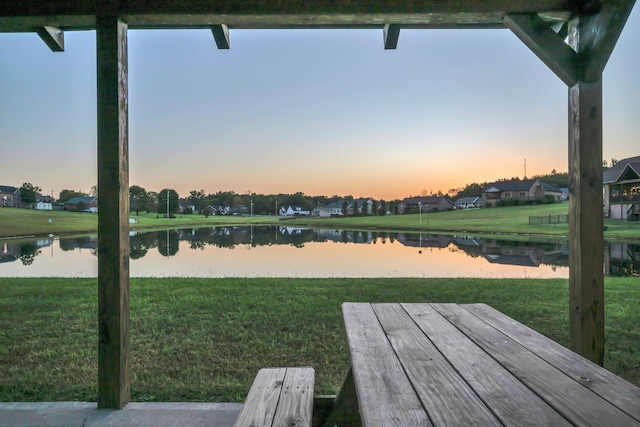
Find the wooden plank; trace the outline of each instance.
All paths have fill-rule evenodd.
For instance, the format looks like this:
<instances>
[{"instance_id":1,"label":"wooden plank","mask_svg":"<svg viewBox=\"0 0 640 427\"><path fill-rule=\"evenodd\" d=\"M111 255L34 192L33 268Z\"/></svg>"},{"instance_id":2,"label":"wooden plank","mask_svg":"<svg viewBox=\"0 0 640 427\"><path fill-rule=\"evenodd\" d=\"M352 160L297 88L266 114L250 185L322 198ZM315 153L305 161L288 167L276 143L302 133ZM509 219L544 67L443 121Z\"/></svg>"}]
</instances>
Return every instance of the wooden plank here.
<instances>
[{"instance_id":1,"label":"wooden plank","mask_svg":"<svg viewBox=\"0 0 640 427\"><path fill-rule=\"evenodd\" d=\"M427 304L401 304L413 320L460 374L504 425L521 426L570 426L567 421L514 376Z\"/></svg>"},{"instance_id":2,"label":"wooden plank","mask_svg":"<svg viewBox=\"0 0 640 427\"><path fill-rule=\"evenodd\" d=\"M129 24L129 28L209 28L213 25L225 24L232 28L308 28L336 26L340 28L349 28L355 26L373 26L380 29L386 24L418 25L447 28L462 26L494 28L501 27L504 15L511 13L536 13L550 21L565 21L578 12L579 3L569 0L539 0L532 2L505 0L495 1L459 0L432 0L417 2L410 0L393 1L385 0L374 0L366 2L355 0L342 1L338 4L329 0L308 1L304 0L289 0L281 2L262 0L247 2L222 2L217 0L180 1L151 0L119 2L115 3L108 13L119 17ZM94 28L95 15L105 14L105 3L86 0L52 0L44 2L40 0L23 0L21 1L0 3L0 31L32 31L45 25L58 26L63 29L89 30Z\"/></svg>"},{"instance_id":3,"label":"wooden plank","mask_svg":"<svg viewBox=\"0 0 640 427\"><path fill-rule=\"evenodd\" d=\"M360 414L363 426L427 426L431 425L428 417L377 319L370 304L360 303L343 303L342 308L349 345Z\"/></svg>"},{"instance_id":4,"label":"wooden plank","mask_svg":"<svg viewBox=\"0 0 640 427\"><path fill-rule=\"evenodd\" d=\"M578 67L578 60L576 52L568 46L558 34L545 22L536 14L510 14L505 16L504 21L505 25L568 86L573 86L578 81L580 74L580 70Z\"/></svg>"},{"instance_id":5,"label":"wooden plank","mask_svg":"<svg viewBox=\"0 0 640 427\"><path fill-rule=\"evenodd\" d=\"M563 346L485 304L466 304L461 306L497 329L568 375L606 400L617 406L640 422L640 388L628 382L571 351Z\"/></svg>"},{"instance_id":6,"label":"wooden plank","mask_svg":"<svg viewBox=\"0 0 640 427\"><path fill-rule=\"evenodd\" d=\"M498 426L502 425L454 368L420 329L399 304L371 304L401 364L408 376L430 419L434 425L469 425Z\"/></svg>"},{"instance_id":7,"label":"wooden plank","mask_svg":"<svg viewBox=\"0 0 640 427\"><path fill-rule=\"evenodd\" d=\"M259 371L253 383L245 401L245 405L241 413L235 423L233 427L271 427L273 422L277 406L285 378L287 368L264 368Z\"/></svg>"},{"instance_id":8,"label":"wooden plank","mask_svg":"<svg viewBox=\"0 0 640 427\"><path fill-rule=\"evenodd\" d=\"M287 368L276 411L272 426L307 427L311 427L313 415L314 393L314 387L315 373L313 368L308 367Z\"/></svg>"},{"instance_id":9,"label":"wooden plank","mask_svg":"<svg viewBox=\"0 0 640 427\"><path fill-rule=\"evenodd\" d=\"M387 50L392 49L396 49L399 37L400 29L400 25L394 24L387 24L384 26L383 33L384 49Z\"/></svg>"},{"instance_id":10,"label":"wooden plank","mask_svg":"<svg viewBox=\"0 0 640 427\"><path fill-rule=\"evenodd\" d=\"M570 346L572 350L602 366L604 359L604 254L602 190L602 80L590 83L580 82L569 88L568 95L569 117L569 228ZM580 55L581 38L587 30L580 25L580 18L576 18L569 25L569 42Z\"/></svg>"},{"instance_id":11,"label":"wooden plank","mask_svg":"<svg viewBox=\"0 0 640 427\"><path fill-rule=\"evenodd\" d=\"M100 17L97 21L97 123L98 187L100 196L98 200L98 232L100 243L98 250L98 314L99 330L98 361L98 407L119 409L128 403L130 395L129 360L129 212L128 105L128 94L127 25L114 17Z\"/></svg>"},{"instance_id":12,"label":"wooden plank","mask_svg":"<svg viewBox=\"0 0 640 427\"><path fill-rule=\"evenodd\" d=\"M211 30L216 44L218 49L230 49L229 33L229 29L227 25L221 24L219 25L215 25L211 27Z\"/></svg>"},{"instance_id":13,"label":"wooden plank","mask_svg":"<svg viewBox=\"0 0 640 427\"><path fill-rule=\"evenodd\" d=\"M36 32L43 41L45 42L52 52L64 52L64 32L58 28L49 26L44 26L37 29Z\"/></svg>"},{"instance_id":14,"label":"wooden plank","mask_svg":"<svg viewBox=\"0 0 640 427\"><path fill-rule=\"evenodd\" d=\"M619 0L604 2L599 13L585 16L581 18L583 29L580 36L580 46L579 51L585 62L584 72L582 80L586 82L597 82L600 78L625 24L635 4L635 0Z\"/></svg>"},{"instance_id":15,"label":"wooden plank","mask_svg":"<svg viewBox=\"0 0 640 427\"><path fill-rule=\"evenodd\" d=\"M575 425L594 426L640 426L640 424L628 415L545 361L498 330L463 308L455 304L431 304L435 309L526 385L551 406Z\"/></svg>"}]
</instances>

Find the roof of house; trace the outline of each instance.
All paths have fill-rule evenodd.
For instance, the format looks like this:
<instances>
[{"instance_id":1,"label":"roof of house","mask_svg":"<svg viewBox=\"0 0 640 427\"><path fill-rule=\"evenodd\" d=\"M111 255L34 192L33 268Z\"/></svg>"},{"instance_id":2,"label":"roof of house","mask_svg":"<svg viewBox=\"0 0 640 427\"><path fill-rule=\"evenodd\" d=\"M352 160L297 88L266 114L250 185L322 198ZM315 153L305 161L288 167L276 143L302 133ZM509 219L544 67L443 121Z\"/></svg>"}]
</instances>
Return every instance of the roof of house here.
<instances>
[{"instance_id":1,"label":"roof of house","mask_svg":"<svg viewBox=\"0 0 640 427\"><path fill-rule=\"evenodd\" d=\"M541 183L542 187L545 191L546 192L553 192L562 193L562 191L561 189L550 184L545 183Z\"/></svg>"},{"instance_id":2,"label":"roof of house","mask_svg":"<svg viewBox=\"0 0 640 427\"><path fill-rule=\"evenodd\" d=\"M500 181L487 184L482 192L514 191L527 191L531 189L536 182L539 182L538 179L530 179L526 180L518 180Z\"/></svg>"},{"instance_id":3,"label":"roof of house","mask_svg":"<svg viewBox=\"0 0 640 427\"><path fill-rule=\"evenodd\" d=\"M619 161L612 167L608 169L603 172L603 183L605 184L614 183L620 180L624 175L625 171L630 170L634 172L636 176L640 177L640 156L636 156L631 158L623 159Z\"/></svg>"},{"instance_id":4,"label":"roof of house","mask_svg":"<svg viewBox=\"0 0 640 427\"><path fill-rule=\"evenodd\" d=\"M462 203L475 203L475 202L480 200L480 197L476 196L471 196L469 197L463 197L456 200L455 203L459 204Z\"/></svg>"},{"instance_id":5,"label":"roof of house","mask_svg":"<svg viewBox=\"0 0 640 427\"><path fill-rule=\"evenodd\" d=\"M410 197L406 198L401 202L407 205L417 205L418 203L425 204L436 204L440 203L443 199L450 203L452 201L446 196L422 196L418 197Z\"/></svg>"},{"instance_id":6,"label":"roof of house","mask_svg":"<svg viewBox=\"0 0 640 427\"><path fill-rule=\"evenodd\" d=\"M86 204L90 204L94 202L98 198L89 196L85 196L83 197L76 197L69 200L64 203L69 204L77 204L82 202Z\"/></svg>"},{"instance_id":7,"label":"roof of house","mask_svg":"<svg viewBox=\"0 0 640 427\"><path fill-rule=\"evenodd\" d=\"M18 189L18 188L11 186L4 186L0 185L0 193L14 193L19 190Z\"/></svg>"}]
</instances>

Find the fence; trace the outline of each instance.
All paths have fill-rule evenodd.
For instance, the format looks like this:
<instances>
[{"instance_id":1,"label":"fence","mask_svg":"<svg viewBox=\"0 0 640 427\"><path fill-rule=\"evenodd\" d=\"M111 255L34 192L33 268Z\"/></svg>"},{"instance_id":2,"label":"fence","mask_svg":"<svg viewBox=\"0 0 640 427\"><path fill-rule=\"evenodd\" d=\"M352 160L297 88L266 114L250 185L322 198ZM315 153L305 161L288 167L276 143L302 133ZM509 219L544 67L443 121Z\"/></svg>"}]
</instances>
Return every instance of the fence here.
<instances>
[{"instance_id":1,"label":"fence","mask_svg":"<svg viewBox=\"0 0 640 427\"><path fill-rule=\"evenodd\" d=\"M529 216L529 225L562 224L568 224L568 214L563 215L557 215L535 216Z\"/></svg>"}]
</instances>

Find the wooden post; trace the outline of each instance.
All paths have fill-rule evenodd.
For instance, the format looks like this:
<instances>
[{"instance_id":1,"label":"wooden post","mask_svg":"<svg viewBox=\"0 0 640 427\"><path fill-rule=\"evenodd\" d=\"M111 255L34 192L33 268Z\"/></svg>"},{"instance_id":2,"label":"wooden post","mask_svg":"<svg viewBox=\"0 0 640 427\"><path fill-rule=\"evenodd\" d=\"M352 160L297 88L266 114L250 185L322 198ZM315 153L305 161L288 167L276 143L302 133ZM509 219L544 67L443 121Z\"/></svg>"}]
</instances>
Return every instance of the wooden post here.
<instances>
[{"instance_id":1,"label":"wooden post","mask_svg":"<svg viewBox=\"0 0 640 427\"><path fill-rule=\"evenodd\" d=\"M602 366L604 359L604 273L603 269L604 255L603 225L602 142L602 81L600 75L596 81L590 82L579 81L568 89L569 124L569 228L570 348L576 352ZM575 18L570 25L569 44L579 53L584 45L580 43L581 32L586 31L581 27L580 18Z\"/></svg>"},{"instance_id":2,"label":"wooden post","mask_svg":"<svg viewBox=\"0 0 640 427\"><path fill-rule=\"evenodd\" d=\"M128 224L129 208L128 185L128 94L127 25L114 16L97 16L96 21L97 57L98 194L98 227L99 241L98 274L99 312L98 407L119 409L126 405L130 398L129 359L129 243Z\"/></svg>"}]
</instances>

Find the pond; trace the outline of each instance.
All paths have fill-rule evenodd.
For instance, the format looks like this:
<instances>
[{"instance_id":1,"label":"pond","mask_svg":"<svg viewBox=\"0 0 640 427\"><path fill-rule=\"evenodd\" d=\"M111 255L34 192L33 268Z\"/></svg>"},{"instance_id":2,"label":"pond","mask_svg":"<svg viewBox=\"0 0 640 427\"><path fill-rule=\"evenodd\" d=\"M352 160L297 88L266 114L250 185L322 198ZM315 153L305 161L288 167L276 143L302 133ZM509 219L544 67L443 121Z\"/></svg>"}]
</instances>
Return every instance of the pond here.
<instances>
[{"instance_id":1,"label":"pond","mask_svg":"<svg viewBox=\"0 0 640 427\"><path fill-rule=\"evenodd\" d=\"M517 241L431 234L341 230L264 226L214 227L131 233L131 277L467 277L490 278L568 278L568 249L564 241ZM96 277L98 238L94 235L73 238L57 237L33 239L0 239L0 277ZM606 245L605 268L609 275L638 275L640 266L640 243L617 243Z\"/></svg>"}]
</instances>

